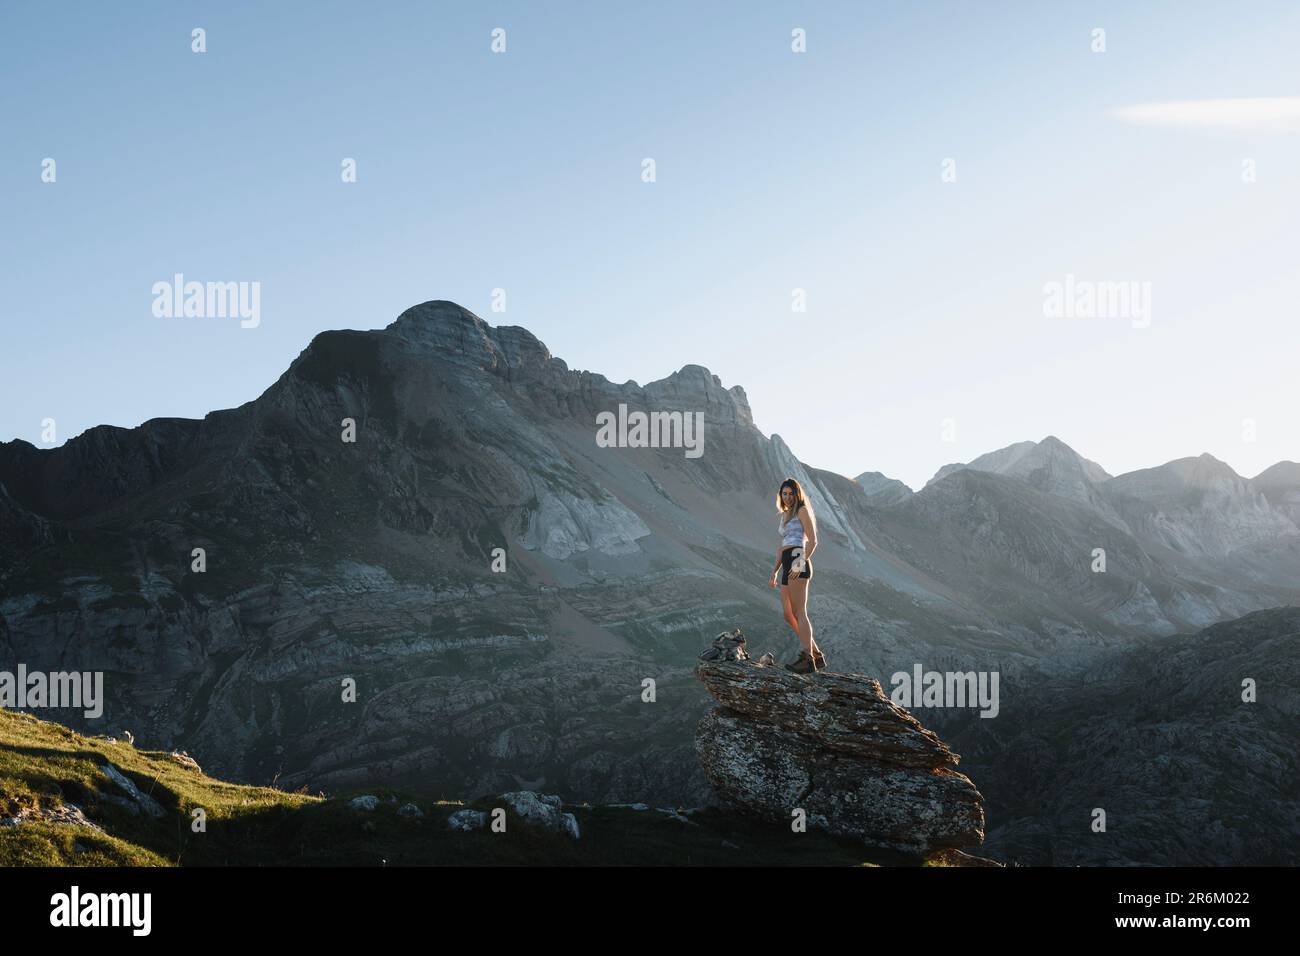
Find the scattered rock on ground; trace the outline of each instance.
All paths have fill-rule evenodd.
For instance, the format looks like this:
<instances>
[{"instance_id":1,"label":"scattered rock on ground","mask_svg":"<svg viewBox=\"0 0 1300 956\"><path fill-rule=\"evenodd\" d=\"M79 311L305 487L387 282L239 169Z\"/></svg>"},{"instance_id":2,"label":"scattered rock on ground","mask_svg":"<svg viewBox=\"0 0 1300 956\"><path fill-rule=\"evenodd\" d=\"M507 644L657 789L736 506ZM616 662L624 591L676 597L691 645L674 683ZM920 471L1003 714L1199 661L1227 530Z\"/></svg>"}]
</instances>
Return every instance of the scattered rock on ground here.
<instances>
[{"instance_id":1,"label":"scattered rock on ground","mask_svg":"<svg viewBox=\"0 0 1300 956\"><path fill-rule=\"evenodd\" d=\"M20 807L15 815L0 820L0 826L15 827L30 822L62 823L85 826L100 832L104 832L102 828L87 818L81 808L74 804L69 803L55 808L27 807Z\"/></svg>"},{"instance_id":2,"label":"scattered rock on ground","mask_svg":"<svg viewBox=\"0 0 1300 956\"><path fill-rule=\"evenodd\" d=\"M188 768L201 773L201 768L197 761L184 751L173 751L168 755L174 761Z\"/></svg>"},{"instance_id":3,"label":"scattered rock on ground","mask_svg":"<svg viewBox=\"0 0 1300 956\"><path fill-rule=\"evenodd\" d=\"M580 839L579 829L575 815L561 811L562 802L559 796L538 794L532 791L514 791L501 795L501 800L526 822L547 829L563 833L574 839Z\"/></svg>"},{"instance_id":4,"label":"scattered rock on ground","mask_svg":"<svg viewBox=\"0 0 1300 956\"><path fill-rule=\"evenodd\" d=\"M452 813L448 820L448 825L450 829L462 831L469 831L483 828L486 824L487 818L487 812L467 809L463 809Z\"/></svg>"},{"instance_id":5,"label":"scattered rock on ground","mask_svg":"<svg viewBox=\"0 0 1300 956\"><path fill-rule=\"evenodd\" d=\"M100 768L114 784L126 793L130 804L121 804L121 798L104 797L110 802L128 807L133 806L136 812L141 813L152 818L160 818L166 815L166 811L153 799L140 791L136 784L110 763L103 763Z\"/></svg>"},{"instance_id":6,"label":"scattered rock on ground","mask_svg":"<svg viewBox=\"0 0 1300 956\"><path fill-rule=\"evenodd\" d=\"M710 647L700 654L700 659L704 661L731 661L748 660L748 653L745 646L746 640L739 627L717 635Z\"/></svg>"}]
</instances>

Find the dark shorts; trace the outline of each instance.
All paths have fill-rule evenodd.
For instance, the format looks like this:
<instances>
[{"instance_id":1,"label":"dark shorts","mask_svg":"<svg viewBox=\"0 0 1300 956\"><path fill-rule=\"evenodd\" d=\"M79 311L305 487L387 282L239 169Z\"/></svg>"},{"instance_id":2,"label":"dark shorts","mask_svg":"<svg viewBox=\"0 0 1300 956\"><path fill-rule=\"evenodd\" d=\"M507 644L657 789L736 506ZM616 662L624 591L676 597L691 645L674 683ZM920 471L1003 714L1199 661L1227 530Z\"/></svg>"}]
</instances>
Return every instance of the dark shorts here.
<instances>
[{"instance_id":1,"label":"dark shorts","mask_svg":"<svg viewBox=\"0 0 1300 956\"><path fill-rule=\"evenodd\" d=\"M790 546L783 549L781 555L781 569L779 581L780 585L788 585L792 569L792 565L797 553L802 556L804 548L797 546ZM797 573L793 575L795 578L810 579L812 575L812 563L810 558L804 558L804 570L802 574Z\"/></svg>"}]
</instances>

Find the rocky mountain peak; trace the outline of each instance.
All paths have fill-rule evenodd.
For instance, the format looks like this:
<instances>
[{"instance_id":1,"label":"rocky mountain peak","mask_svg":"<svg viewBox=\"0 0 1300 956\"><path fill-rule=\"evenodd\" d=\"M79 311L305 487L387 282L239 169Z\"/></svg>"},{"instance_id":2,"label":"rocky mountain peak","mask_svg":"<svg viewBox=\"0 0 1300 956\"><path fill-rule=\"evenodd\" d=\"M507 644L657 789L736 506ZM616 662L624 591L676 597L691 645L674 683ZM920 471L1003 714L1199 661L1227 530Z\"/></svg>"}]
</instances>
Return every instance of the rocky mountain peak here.
<instances>
[{"instance_id":1,"label":"rocky mountain peak","mask_svg":"<svg viewBox=\"0 0 1300 956\"><path fill-rule=\"evenodd\" d=\"M1173 480L1190 489L1207 489L1228 484L1244 483L1244 480L1228 464L1207 453L1203 453L1199 456L1176 459L1152 471L1162 471Z\"/></svg>"},{"instance_id":2,"label":"rocky mountain peak","mask_svg":"<svg viewBox=\"0 0 1300 956\"><path fill-rule=\"evenodd\" d=\"M493 326L465 308L448 300L432 300L409 308L383 331L416 349L436 352L440 358L459 364L487 370L513 381L541 379L560 393L583 387L583 380L607 392L605 402L626 396L634 405L638 396L648 404L667 410L702 411L710 421L753 425L753 420L748 398L742 387L724 388L719 377L703 366L692 363L641 388L631 381L622 386L612 385L602 374L570 372L566 362L553 356L544 343L521 326Z\"/></svg>"},{"instance_id":3,"label":"rocky mountain peak","mask_svg":"<svg viewBox=\"0 0 1300 956\"><path fill-rule=\"evenodd\" d=\"M861 473L853 479L872 503L881 506L886 506L906 500L913 494L912 489L902 481L891 478L878 471Z\"/></svg>"},{"instance_id":4,"label":"rocky mountain peak","mask_svg":"<svg viewBox=\"0 0 1300 956\"><path fill-rule=\"evenodd\" d=\"M1280 461L1250 480L1250 485L1262 493L1269 502L1285 514L1300 528L1300 464L1292 461Z\"/></svg>"},{"instance_id":5,"label":"rocky mountain peak","mask_svg":"<svg viewBox=\"0 0 1300 956\"><path fill-rule=\"evenodd\" d=\"M432 300L408 308L383 331L419 348L433 350L454 361L495 371L508 377L513 370L544 368L554 362L558 372L567 370L565 363L553 357L544 344L525 328L517 326L493 326L460 305L446 300Z\"/></svg>"},{"instance_id":6,"label":"rocky mountain peak","mask_svg":"<svg viewBox=\"0 0 1300 956\"><path fill-rule=\"evenodd\" d=\"M1099 464L1084 457L1067 444L1052 434L1039 441L1024 457L1019 464L1019 470L1025 473L1040 469L1049 469L1060 475L1067 474L1082 477L1086 482L1096 483L1104 481L1111 477Z\"/></svg>"},{"instance_id":7,"label":"rocky mountain peak","mask_svg":"<svg viewBox=\"0 0 1300 956\"><path fill-rule=\"evenodd\" d=\"M1264 490L1277 489L1300 489L1300 463L1286 460L1276 463L1250 480L1257 487Z\"/></svg>"},{"instance_id":8,"label":"rocky mountain peak","mask_svg":"<svg viewBox=\"0 0 1300 956\"><path fill-rule=\"evenodd\" d=\"M948 464L938 471L926 487L959 470L966 469L1010 476L1024 480L1040 491L1095 505L1096 497L1094 486L1111 478L1100 465L1083 457L1056 436L1050 435L1039 442L1027 441L1014 444L978 457L967 464Z\"/></svg>"},{"instance_id":9,"label":"rocky mountain peak","mask_svg":"<svg viewBox=\"0 0 1300 956\"><path fill-rule=\"evenodd\" d=\"M688 364L667 377L651 382L644 387L643 393L648 401L670 409L677 408L703 412L710 421L723 421L753 426L752 412L744 389L739 384L728 389L723 386L720 378L705 367L697 364Z\"/></svg>"},{"instance_id":10,"label":"rocky mountain peak","mask_svg":"<svg viewBox=\"0 0 1300 956\"><path fill-rule=\"evenodd\" d=\"M1116 476L1102 487L1107 498L1123 513L1129 526L1143 535L1154 538L1185 554L1229 554L1240 548L1294 536L1297 528L1285 509L1273 508L1263 492L1218 458L1207 453Z\"/></svg>"}]
</instances>

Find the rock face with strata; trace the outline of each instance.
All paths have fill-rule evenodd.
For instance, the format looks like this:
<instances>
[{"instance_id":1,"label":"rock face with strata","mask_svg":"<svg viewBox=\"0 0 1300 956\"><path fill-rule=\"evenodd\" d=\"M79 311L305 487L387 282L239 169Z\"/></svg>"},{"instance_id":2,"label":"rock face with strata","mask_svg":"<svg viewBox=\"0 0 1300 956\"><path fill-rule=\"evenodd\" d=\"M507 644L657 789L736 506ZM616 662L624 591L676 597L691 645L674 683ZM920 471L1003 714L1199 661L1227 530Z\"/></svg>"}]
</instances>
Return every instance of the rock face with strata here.
<instances>
[{"instance_id":1,"label":"rock face with strata","mask_svg":"<svg viewBox=\"0 0 1300 956\"><path fill-rule=\"evenodd\" d=\"M333 790L386 785L437 797L471 798L525 788L564 792L571 800L697 805L711 789L694 756L694 730L711 703L692 675L698 635L752 620L752 656L790 639L767 579L777 538L773 496L782 477L797 477L815 505L820 530L814 616L832 659L847 670L886 674L919 661L1001 672L1004 687L1077 674L1085 681L1114 649L1300 599L1300 467L1284 462L1244 486L1212 461L1112 479L1053 439L979 458L917 492L876 474L849 478L802 464L789 444L756 428L745 392L695 364L644 386L570 368L522 327L494 326L451 302L429 301L410 308L384 329L323 331L259 398L196 420L158 417L131 429L99 425L55 448L0 440L0 670L105 672L103 721L60 710L45 715L89 734L129 725L145 748L192 753L209 773L239 782ZM597 416L619 409L704 414L704 455L688 459L680 447L598 447ZM667 706L646 707L639 695L648 676ZM1096 547L1106 548L1106 574L1091 570ZM356 681L356 703L341 700L341 681ZM343 419L356 423L355 442L341 441Z\"/></svg>"},{"instance_id":2,"label":"rock face with strata","mask_svg":"<svg viewBox=\"0 0 1300 956\"><path fill-rule=\"evenodd\" d=\"M695 672L719 704L697 727L696 750L703 769L723 803L773 821L789 822L796 807L806 811L808 823L842 836L855 836L877 846L921 853L934 849L976 846L984 839L983 797L967 777L954 769L960 758L912 716L890 700L876 680L859 675L822 672L808 676L743 661L701 661Z\"/></svg>"}]
</instances>

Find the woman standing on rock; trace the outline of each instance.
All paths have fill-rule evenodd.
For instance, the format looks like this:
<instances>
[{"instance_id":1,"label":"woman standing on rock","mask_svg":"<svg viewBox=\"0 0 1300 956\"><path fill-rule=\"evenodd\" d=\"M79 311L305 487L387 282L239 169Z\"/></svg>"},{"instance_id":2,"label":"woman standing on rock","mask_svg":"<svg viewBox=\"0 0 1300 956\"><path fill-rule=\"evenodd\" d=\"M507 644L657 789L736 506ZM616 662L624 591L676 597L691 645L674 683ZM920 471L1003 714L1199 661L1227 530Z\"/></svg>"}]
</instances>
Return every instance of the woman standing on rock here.
<instances>
[{"instance_id":1,"label":"woman standing on rock","mask_svg":"<svg viewBox=\"0 0 1300 956\"><path fill-rule=\"evenodd\" d=\"M776 588L779 581L785 620L797 634L802 648L796 661L784 666L797 673L814 673L825 668L825 659L813 636L813 628L807 616L807 593L813 570L811 557L817 545L815 517L799 482L793 478L787 478L780 485L776 502L781 518L778 528L781 539L775 568L771 578L771 586Z\"/></svg>"}]
</instances>

